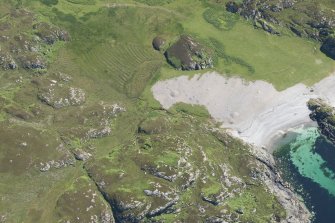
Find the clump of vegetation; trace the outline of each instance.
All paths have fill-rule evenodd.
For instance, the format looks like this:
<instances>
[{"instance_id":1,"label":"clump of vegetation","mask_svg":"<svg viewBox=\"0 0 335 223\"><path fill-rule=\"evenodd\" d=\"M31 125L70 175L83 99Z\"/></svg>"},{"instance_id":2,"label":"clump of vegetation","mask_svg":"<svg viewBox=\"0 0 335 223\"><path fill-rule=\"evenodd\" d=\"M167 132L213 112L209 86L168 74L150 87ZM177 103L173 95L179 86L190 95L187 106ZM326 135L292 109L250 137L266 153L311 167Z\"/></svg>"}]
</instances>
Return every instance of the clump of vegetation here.
<instances>
[{"instance_id":1,"label":"clump of vegetation","mask_svg":"<svg viewBox=\"0 0 335 223\"><path fill-rule=\"evenodd\" d=\"M218 29L223 30L228 30L232 29L238 20L239 18L239 16L235 14L231 13L229 13L221 9L212 8L208 8L208 9L204 11L203 16L206 21L211 24Z\"/></svg>"}]
</instances>

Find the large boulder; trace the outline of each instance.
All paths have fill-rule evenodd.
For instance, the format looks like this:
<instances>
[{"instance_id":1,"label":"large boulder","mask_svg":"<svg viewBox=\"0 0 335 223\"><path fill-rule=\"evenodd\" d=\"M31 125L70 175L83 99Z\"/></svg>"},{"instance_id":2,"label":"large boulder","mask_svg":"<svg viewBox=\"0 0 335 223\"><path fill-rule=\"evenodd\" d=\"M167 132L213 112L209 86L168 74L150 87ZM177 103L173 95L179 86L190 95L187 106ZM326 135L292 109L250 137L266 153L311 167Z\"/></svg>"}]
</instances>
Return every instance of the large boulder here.
<instances>
[{"instance_id":1,"label":"large boulder","mask_svg":"<svg viewBox=\"0 0 335 223\"><path fill-rule=\"evenodd\" d=\"M333 37L329 38L328 38L322 45L320 49L324 54L333 59L335 59L335 38L331 38Z\"/></svg>"},{"instance_id":2,"label":"large boulder","mask_svg":"<svg viewBox=\"0 0 335 223\"><path fill-rule=\"evenodd\" d=\"M159 51L163 49L162 48L164 45L166 41L161 37L158 36L154 38L152 42L152 44L154 48L155 49Z\"/></svg>"},{"instance_id":3,"label":"large boulder","mask_svg":"<svg viewBox=\"0 0 335 223\"><path fill-rule=\"evenodd\" d=\"M167 60L171 65L177 69L182 70L198 70L208 68L212 68L213 66L212 52L191 37L187 35L182 35L177 42L174 43L171 47L166 50L165 55Z\"/></svg>"}]
</instances>

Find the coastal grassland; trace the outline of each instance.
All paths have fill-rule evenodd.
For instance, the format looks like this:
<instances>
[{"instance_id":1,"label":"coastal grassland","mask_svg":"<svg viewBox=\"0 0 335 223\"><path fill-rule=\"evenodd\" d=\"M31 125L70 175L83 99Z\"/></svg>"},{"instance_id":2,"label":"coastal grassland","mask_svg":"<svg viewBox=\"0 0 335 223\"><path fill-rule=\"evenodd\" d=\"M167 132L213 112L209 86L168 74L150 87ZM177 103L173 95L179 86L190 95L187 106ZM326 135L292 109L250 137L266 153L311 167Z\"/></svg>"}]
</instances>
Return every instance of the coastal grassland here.
<instances>
[{"instance_id":1,"label":"coastal grassland","mask_svg":"<svg viewBox=\"0 0 335 223\"><path fill-rule=\"evenodd\" d=\"M261 79L272 83L277 89L282 90L300 82L310 85L320 80L333 71L334 67L334 62L322 54L319 50L319 43L296 37L287 33L280 36L271 35L261 30L254 29L252 25L240 18L237 22L235 20L229 29L220 29L209 23L205 20L203 15L209 9L199 2L192 2L192 10L188 11L188 19L182 23L186 32L191 33L203 39L214 39L223 46L226 57L219 57L216 69L221 72L231 75L239 75L246 79L253 80ZM183 3L186 4L190 1L184 0L177 3L171 3L166 7L174 7L178 10L178 5ZM233 60L227 60L227 56L231 58L236 58ZM230 14L227 12L222 12L222 14Z\"/></svg>"},{"instance_id":2,"label":"coastal grassland","mask_svg":"<svg viewBox=\"0 0 335 223\"><path fill-rule=\"evenodd\" d=\"M174 41L178 35L185 33L193 35L207 44L216 51L215 70L227 75L238 75L249 80L264 80L273 84L279 91L301 82L310 85L320 80L331 73L335 67L334 62L319 51L319 43L296 37L284 30L281 36L271 35L261 30L257 30L248 22L228 12L224 8L201 1L179 0L181 1L156 2L153 7L150 2L132 1L121 2L117 1L96 1L93 5L75 4L64 0L52 7L46 6L37 1L25 4L33 8L52 21L65 27L70 31L73 40L70 47L81 57L84 65L94 70L97 76L103 75L130 81L134 75L133 64L125 64L132 60L127 54L127 47L132 46L143 49L144 54L151 50L151 40L156 34L166 37L168 41ZM139 79L147 81L158 71L163 63L165 68L160 71L160 78L165 79L187 73L193 74L195 72L180 72L170 68L164 61L162 55L151 51L148 55L156 55L148 59L143 60L149 65L139 68L141 75L147 70L148 75ZM134 90L136 91L128 94L138 97L143 90ZM119 89L127 88L117 80L115 84ZM92 59L88 63L85 59L85 55L90 58L92 52ZM121 69L120 75L116 75L114 69ZM122 61L123 57L129 57L129 61ZM136 53L128 52L137 58ZM116 64L115 56L120 58ZM101 8L105 5L111 8ZM119 55L120 50L125 55ZM123 43L127 43L124 50ZM113 69L109 69L112 64ZM138 88L143 89L143 85ZM121 49L117 47L121 45Z\"/></svg>"},{"instance_id":3,"label":"coastal grassland","mask_svg":"<svg viewBox=\"0 0 335 223\"><path fill-rule=\"evenodd\" d=\"M49 22L70 32L71 40L50 53L47 72L41 73L19 70L13 72L1 71L0 98L5 98L5 106L15 104L29 113L32 107L40 109L38 114L32 118L15 117L15 113L8 114L1 108L0 118L5 130L19 124L18 131L12 131L10 144L1 145L0 157L3 161L1 166L6 168L1 174L0 192L4 199L0 201L0 212L4 211L9 222L57 222L76 215L61 204L67 204L67 196L71 199L73 191L81 191L82 187L73 182L78 178L85 178L81 183L107 183L106 188L100 188L99 198L108 194L117 202L131 202L130 196L158 207L165 202L145 195L143 189L156 189L151 182L160 183L163 191L178 191L181 201L177 206L183 210L179 217L187 222L192 222L199 212L194 203L200 203L208 208L208 216L218 214L222 207L206 203L201 197L202 193L215 198L220 190L224 191L220 177L222 173L221 164L225 163L231 175L239 177L246 182L253 181L250 177L250 168L255 160L248 152L248 148L239 141L224 134L218 136L209 130L218 126L207 123L209 115L202 107L180 104L167 111L162 111L158 102L154 100L149 87L157 80L184 74L171 68L166 62L162 54L152 49L151 41L157 35L162 35L172 42L181 34L187 33L193 35L215 49L217 56L216 69L223 73L239 74L248 79L260 78L271 81L277 88L285 88L306 77L297 72L297 77L290 79L284 71L275 76L272 71L278 69L318 70L307 63L318 57L301 54L300 60L306 60L306 68L295 65L297 54L287 50L296 43L308 53L309 45L290 37L280 40L253 29L246 23L238 20L227 29L219 29L206 22L203 15L208 6L196 1L185 0L171 1L167 4L152 6L133 1L55 1L51 4L45 4L39 0L22 0L20 6L36 12L38 20ZM64 83L82 88L86 95L85 103L79 106L54 109L38 100L36 83L55 83L53 74L64 73L71 76L71 81ZM283 209L273 195L266 192L260 181L251 190L258 199L253 201L248 195L234 196L224 207L233 212L240 208L244 208L247 221L257 222L257 219L268 219L272 213L284 218ZM56 148L49 153L49 143L56 139L65 144L64 153L72 155L73 149L87 149L82 147L89 147L93 157L86 162L76 161L76 165L41 172L38 167L39 162L59 159ZM95 119L99 114L102 102L106 104L118 103L127 111L107 122L112 131L109 136L89 140L78 133L83 130L94 128L99 124ZM31 141L32 150L25 150L15 143L17 139L29 131L50 133L50 137L40 137ZM170 167L162 172L177 174L179 169L183 175L174 183L155 176L144 169L146 164L158 168ZM183 184L197 173L208 179L206 184L198 177L195 184L183 190ZM330 70L331 62L320 56L324 63L320 78ZM177 216L170 215L156 217L172 222ZM11 85L23 75L22 86ZM182 157L187 158L185 167L177 163ZM236 189L243 190L243 186L238 183L228 190ZM80 204L86 196L75 197ZM251 214L255 205L261 211ZM286 48L282 45L291 41L295 42ZM193 75L199 71L192 71L185 74ZM116 204L104 197L111 205ZM13 172L22 175L13 177ZM272 63L271 56L277 61ZM241 40L241 36L250 38ZM240 165L245 162L251 165ZM18 1L8 1L16 4ZM5 79L10 85L6 86Z\"/></svg>"}]
</instances>

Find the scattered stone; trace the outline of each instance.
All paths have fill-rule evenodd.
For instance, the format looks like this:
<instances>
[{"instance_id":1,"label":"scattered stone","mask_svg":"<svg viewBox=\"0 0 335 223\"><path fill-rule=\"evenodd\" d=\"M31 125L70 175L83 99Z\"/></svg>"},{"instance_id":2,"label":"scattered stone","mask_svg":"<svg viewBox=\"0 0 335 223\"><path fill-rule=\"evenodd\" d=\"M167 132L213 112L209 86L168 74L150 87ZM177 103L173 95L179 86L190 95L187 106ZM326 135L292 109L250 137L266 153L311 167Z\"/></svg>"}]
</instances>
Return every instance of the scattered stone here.
<instances>
[{"instance_id":1,"label":"scattered stone","mask_svg":"<svg viewBox=\"0 0 335 223\"><path fill-rule=\"evenodd\" d=\"M75 163L75 159L74 159L71 157L65 157L65 159L56 160L52 160L45 162L41 162L39 166L40 166L39 169L41 172L46 172L50 170L51 169L58 169L70 166L73 166Z\"/></svg>"}]
</instances>

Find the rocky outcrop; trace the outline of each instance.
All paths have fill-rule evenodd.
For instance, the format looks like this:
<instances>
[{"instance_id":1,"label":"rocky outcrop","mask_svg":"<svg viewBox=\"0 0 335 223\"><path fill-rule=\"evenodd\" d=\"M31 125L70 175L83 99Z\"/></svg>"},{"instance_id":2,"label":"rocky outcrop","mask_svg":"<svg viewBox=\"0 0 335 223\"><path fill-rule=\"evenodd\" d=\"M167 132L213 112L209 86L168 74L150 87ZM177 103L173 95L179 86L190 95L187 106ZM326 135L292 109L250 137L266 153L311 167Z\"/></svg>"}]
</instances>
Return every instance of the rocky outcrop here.
<instances>
[{"instance_id":1,"label":"rocky outcrop","mask_svg":"<svg viewBox=\"0 0 335 223\"><path fill-rule=\"evenodd\" d=\"M38 98L43 102L51 106L56 109L58 109L70 106L76 106L84 104L86 100L86 94L84 90L70 85L69 81L63 80L59 77L56 79L47 78L45 79L36 79L33 81L37 86L39 90L38 94Z\"/></svg>"},{"instance_id":2,"label":"rocky outcrop","mask_svg":"<svg viewBox=\"0 0 335 223\"><path fill-rule=\"evenodd\" d=\"M150 117L140 123L136 136L136 142L128 144L122 148L115 148L108 158L92 158L87 161L84 166L92 180L96 183L100 191L111 206L116 222L169 222L170 216L176 222L257 222L260 216L265 219L277 219L276 223L284 219L284 212L278 201L272 198L273 194L267 192L262 179L249 176L250 167L258 163L250 153L249 148L223 131L215 129L211 124L201 124L186 114L182 119L181 114L176 114L172 117L163 112L152 112ZM253 195L257 201L255 206L264 202L270 204L260 207L262 212L253 211L249 204L238 201L248 198L250 192L256 190ZM258 171L260 174L263 170L260 166Z\"/></svg>"},{"instance_id":3,"label":"rocky outcrop","mask_svg":"<svg viewBox=\"0 0 335 223\"><path fill-rule=\"evenodd\" d=\"M308 103L308 107L311 111L310 117L312 120L317 122L322 134L328 138L331 142L335 143L335 108L330 106L321 99L311 99Z\"/></svg>"},{"instance_id":4,"label":"rocky outcrop","mask_svg":"<svg viewBox=\"0 0 335 223\"><path fill-rule=\"evenodd\" d=\"M47 68L47 60L50 53L52 53L52 45L58 41L69 41L70 37L68 32L50 24L45 22L40 22L34 15L34 14L23 9L16 9L6 16L0 22L0 33L1 31L0 40L1 44L0 51L0 66L5 70L11 70L19 68L24 68L30 70L38 70Z\"/></svg>"},{"instance_id":5,"label":"rocky outcrop","mask_svg":"<svg viewBox=\"0 0 335 223\"><path fill-rule=\"evenodd\" d=\"M69 41L70 39L69 33L68 32L57 27L56 27L44 22L42 22L34 25L33 27L37 36L38 36L46 43L50 45L54 44L57 41Z\"/></svg>"},{"instance_id":6,"label":"rocky outcrop","mask_svg":"<svg viewBox=\"0 0 335 223\"><path fill-rule=\"evenodd\" d=\"M331 58L335 60L335 38L333 37L331 37L327 39L322 45L320 49L324 54Z\"/></svg>"},{"instance_id":7,"label":"rocky outcrop","mask_svg":"<svg viewBox=\"0 0 335 223\"><path fill-rule=\"evenodd\" d=\"M182 35L171 47L166 50L165 56L169 64L170 64L174 67L179 70L197 70L209 68L213 68L213 63L212 52L190 36L186 35Z\"/></svg>"},{"instance_id":8,"label":"rocky outcrop","mask_svg":"<svg viewBox=\"0 0 335 223\"><path fill-rule=\"evenodd\" d=\"M283 181L274 160L273 156L264 149L252 147L252 150L256 160L258 161L257 167L253 175L262 180L266 184L268 189L276 196L278 200L285 209L286 211L286 219L279 222L286 223L290 223L301 222L307 223L311 222L312 216L308 209L306 207L301 197L298 196L290 186L290 185Z\"/></svg>"},{"instance_id":9,"label":"rocky outcrop","mask_svg":"<svg viewBox=\"0 0 335 223\"><path fill-rule=\"evenodd\" d=\"M310 38L322 42L323 44L321 51L331 58L335 59L333 35L335 28L335 13L331 7L328 7L320 1L308 1L286 0L263 1L257 0L245 0L241 3L230 1L226 4L226 10L233 13L238 13L245 18L252 21L255 27L260 28L272 34L280 35L280 27L286 27L299 37Z\"/></svg>"}]
</instances>

